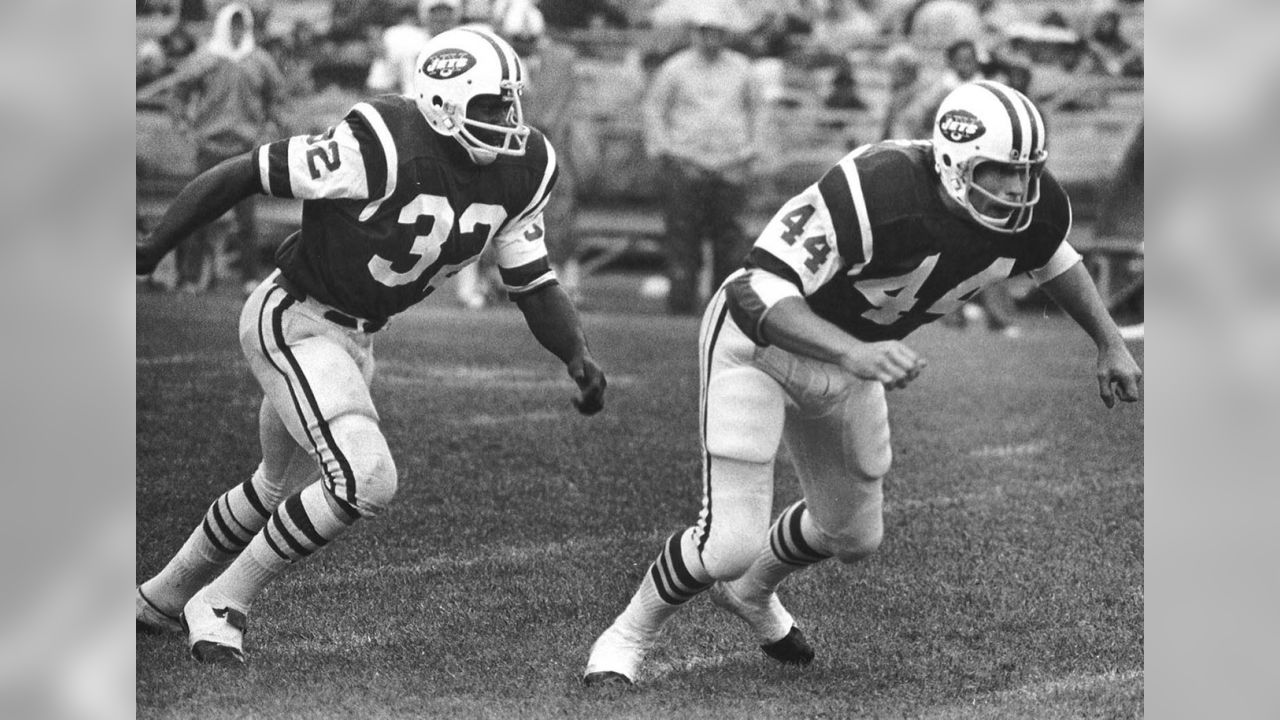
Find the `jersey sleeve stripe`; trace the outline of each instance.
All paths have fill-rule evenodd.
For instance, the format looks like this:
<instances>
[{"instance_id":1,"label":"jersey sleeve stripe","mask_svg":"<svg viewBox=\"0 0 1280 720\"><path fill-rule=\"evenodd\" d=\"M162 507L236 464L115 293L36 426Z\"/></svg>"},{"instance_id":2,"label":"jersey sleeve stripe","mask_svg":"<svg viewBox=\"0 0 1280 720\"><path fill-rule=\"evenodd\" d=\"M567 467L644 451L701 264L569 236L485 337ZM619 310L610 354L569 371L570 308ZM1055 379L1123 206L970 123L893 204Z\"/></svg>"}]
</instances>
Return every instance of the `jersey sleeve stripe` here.
<instances>
[{"instance_id":1,"label":"jersey sleeve stripe","mask_svg":"<svg viewBox=\"0 0 1280 720\"><path fill-rule=\"evenodd\" d=\"M373 106L363 102L355 105L352 112L348 117L348 123L361 146L371 201L360 214L359 220L366 221L375 214L383 202L396 191L398 176L398 154L389 129L381 116Z\"/></svg>"},{"instance_id":2,"label":"jersey sleeve stripe","mask_svg":"<svg viewBox=\"0 0 1280 720\"><path fill-rule=\"evenodd\" d=\"M1044 284L1065 272L1082 259L1081 255L1064 239L1049 260L1042 267L1032 270L1028 273L1037 284Z\"/></svg>"},{"instance_id":3,"label":"jersey sleeve stripe","mask_svg":"<svg viewBox=\"0 0 1280 720\"><path fill-rule=\"evenodd\" d=\"M803 281L795 269L771 253L759 247L754 247L749 251L746 263L747 268L757 268L773 274L793 284L803 293Z\"/></svg>"},{"instance_id":4,"label":"jersey sleeve stripe","mask_svg":"<svg viewBox=\"0 0 1280 720\"><path fill-rule=\"evenodd\" d=\"M729 312L735 323L755 344L762 346L767 344L761 333L763 321L770 309L786 297L803 297L801 291L788 281L769 272L754 268L740 271L725 281Z\"/></svg>"},{"instance_id":5,"label":"jersey sleeve stripe","mask_svg":"<svg viewBox=\"0 0 1280 720\"><path fill-rule=\"evenodd\" d=\"M283 139L271 143L260 150L259 163L259 170L264 191L273 197L288 198L294 198L290 178L289 155L289 146L292 139Z\"/></svg>"},{"instance_id":6,"label":"jersey sleeve stripe","mask_svg":"<svg viewBox=\"0 0 1280 720\"><path fill-rule=\"evenodd\" d=\"M529 205L507 225L510 227L517 226L541 211L549 199L551 190L554 186L558 178L558 164L555 151L551 143L544 138L543 141L547 156L546 166L542 180Z\"/></svg>"},{"instance_id":7,"label":"jersey sleeve stripe","mask_svg":"<svg viewBox=\"0 0 1280 720\"><path fill-rule=\"evenodd\" d=\"M872 248L872 233L867 209L856 164L857 152L846 156L819 181L819 191L827 210L835 236L837 250L850 267L849 274L855 274L871 260Z\"/></svg>"},{"instance_id":8,"label":"jersey sleeve stripe","mask_svg":"<svg viewBox=\"0 0 1280 720\"><path fill-rule=\"evenodd\" d=\"M505 268L499 267L499 272L507 292L508 298L514 301L539 289L554 284L558 284L558 280L551 268L547 258L543 256L525 265L515 268Z\"/></svg>"}]
</instances>

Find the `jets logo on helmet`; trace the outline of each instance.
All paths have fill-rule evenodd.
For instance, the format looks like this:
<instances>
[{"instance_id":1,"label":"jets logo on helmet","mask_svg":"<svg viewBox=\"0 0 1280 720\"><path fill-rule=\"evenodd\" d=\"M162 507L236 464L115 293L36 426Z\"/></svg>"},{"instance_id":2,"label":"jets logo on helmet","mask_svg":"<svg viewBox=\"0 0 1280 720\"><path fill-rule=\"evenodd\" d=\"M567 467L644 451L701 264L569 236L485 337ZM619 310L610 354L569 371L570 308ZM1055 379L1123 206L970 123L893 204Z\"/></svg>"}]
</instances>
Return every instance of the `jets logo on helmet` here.
<instances>
[{"instance_id":1,"label":"jets logo on helmet","mask_svg":"<svg viewBox=\"0 0 1280 720\"><path fill-rule=\"evenodd\" d=\"M953 110L942 115L938 122L940 131L945 137L953 142L961 143L971 141L980 137L986 132L986 128L978 117L964 110Z\"/></svg>"},{"instance_id":2,"label":"jets logo on helmet","mask_svg":"<svg viewBox=\"0 0 1280 720\"><path fill-rule=\"evenodd\" d=\"M476 58L462 49L447 49L436 52L428 57L422 67L422 72L429 77L436 79L447 79L463 73L476 65Z\"/></svg>"}]
</instances>

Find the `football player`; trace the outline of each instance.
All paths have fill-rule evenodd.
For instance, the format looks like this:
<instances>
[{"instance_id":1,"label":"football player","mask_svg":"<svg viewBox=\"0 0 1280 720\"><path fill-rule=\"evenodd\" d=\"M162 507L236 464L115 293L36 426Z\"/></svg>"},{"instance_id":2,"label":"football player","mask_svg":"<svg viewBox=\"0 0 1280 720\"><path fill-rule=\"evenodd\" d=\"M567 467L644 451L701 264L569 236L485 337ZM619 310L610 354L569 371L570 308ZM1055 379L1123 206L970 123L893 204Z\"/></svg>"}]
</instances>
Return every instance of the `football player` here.
<instances>
[{"instance_id":1,"label":"football player","mask_svg":"<svg viewBox=\"0 0 1280 720\"><path fill-rule=\"evenodd\" d=\"M996 82L978 81L952 90L936 112L932 141L887 141L854 149L815 183L783 205L757 239L745 265L722 284L703 315L700 344L703 509L697 523L666 540L627 607L593 644L582 680L588 684L630 684L663 623L687 601L709 588L712 601L743 619L767 655L784 663L808 664L815 653L774 591L787 575L832 557L851 564L874 554L882 538L882 481L892 462L885 391L908 386L926 367L926 360L903 341L912 331L957 309L981 289L1014 273L1028 273L1090 335L1097 347L1097 381L1104 405L1140 399L1142 374L1099 297L1079 254L1065 241L1073 222L1068 197L1046 167L1046 128L1038 109L1022 94ZM771 522L774 460L785 441L804 495Z\"/></svg>"},{"instance_id":2,"label":"football player","mask_svg":"<svg viewBox=\"0 0 1280 720\"><path fill-rule=\"evenodd\" d=\"M492 242L504 283L538 341L564 362L579 391L573 402L583 415L601 411L607 379L589 352L577 314L547 263L542 213L557 178L555 152L544 136L524 123L520 103L524 69L509 44L485 29L454 29L429 40L418 57L415 96L388 95L361 102L326 132L271 142L201 174L180 192L154 232L137 244L137 274L146 275L181 238L254 192L303 199L301 228L284 241L276 254L278 269L249 296L240 318L241 347L265 395L259 414L262 461L250 479L220 495L166 568L137 587L135 602L138 630L175 631L185 627L191 653L200 662L242 663L245 618L256 595L281 571L324 547L357 520L375 515L393 499L398 475L368 390L373 372L372 338L393 316L424 299L447 277L474 260Z\"/></svg>"}]
</instances>

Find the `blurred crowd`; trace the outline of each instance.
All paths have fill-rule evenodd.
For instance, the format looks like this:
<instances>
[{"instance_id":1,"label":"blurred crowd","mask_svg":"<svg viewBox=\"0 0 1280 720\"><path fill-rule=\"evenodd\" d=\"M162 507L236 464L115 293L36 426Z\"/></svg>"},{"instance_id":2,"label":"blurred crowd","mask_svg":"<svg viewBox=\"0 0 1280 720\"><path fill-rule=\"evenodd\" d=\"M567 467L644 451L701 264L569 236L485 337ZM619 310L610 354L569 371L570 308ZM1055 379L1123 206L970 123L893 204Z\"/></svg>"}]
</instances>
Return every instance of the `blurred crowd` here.
<instances>
[{"instance_id":1,"label":"blurred crowd","mask_svg":"<svg viewBox=\"0 0 1280 720\"><path fill-rule=\"evenodd\" d=\"M970 41L982 74L1009 82L1042 102L1073 91L1073 79L1092 76L1142 78L1142 0L791 0L636 0L299 0L295 2L250 1L258 45L271 54L289 80L292 93L305 93L333 85L354 89L382 89L387 83L385 60L442 28L480 22L500 31L506 18L526 12L522 6L533 6L547 32L582 38L588 33L630 32L647 71L692 41L678 26L701 8L714 7L733 34L728 46L754 60L773 58L808 67L836 67L828 98L830 107L863 108L857 90L859 49L874 48L882 59L891 61L902 85L914 67L930 71L947 65L955 42ZM140 39L137 52L137 82L140 87L172 71L207 39L212 18L226 0L137 0L137 16L171 18L165 31ZM1085 106L1090 99L1075 97L1058 104Z\"/></svg>"},{"instance_id":2,"label":"blurred crowd","mask_svg":"<svg viewBox=\"0 0 1280 720\"><path fill-rule=\"evenodd\" d=\"M642 154L609 159L622 175L643 165L666 180L652 185L665 214L667 266L664 289L671 313L697 313L698 297L734 267L748 240L737 218L747 203L752 173L759 173L768 129L762 120L773 108L798 103L785 89L785 75L799 73L817 78L805 100L833 114L872 118L874 130L844 139L849 145L891 138L928 138L937 106L951 89L971 79L993 78L1023 91L1051 114L1105 108L1112 87L1142 83L1142 0L635 0L241 0L136 0L139 23L137 62L138 104L167 112L194 142L198 170L273 136L316 131L315 127L290 127L279 106L330 92L364 93L411 92L417 50L434 34L462 25L484 25L509 39L530 67L525 116L556 144L562 172L547 224L560 229L550 250L566 288L576 296L579 277L574 231L579 187L601 185L582 168L604 164L604 158L576 151L601 145L575 141L575 119L622 114L644 123ZM199 293L224 273L223 248L238 247L240 280L250 288L270 259L246 258L259 244L252 207L238 210L233 242L195 240L197 247L178 252L177 287ZM484 261L462 273L455 284L460 304L478 309L494 299ZM231 6L246 17L246 50L221 53L235 62L211 62L219 52L220 21ZM614 72L593 94L581 92L578 69L586 61ZM722 136L726 127L745 139L740 147L700 147L698 138ZM1010 326L997 302L984 314L993 330ZM227 124L239 126L236 143L224 143ZM253 64L237 59L252 52Z\"/></svg>"}]
</instances>

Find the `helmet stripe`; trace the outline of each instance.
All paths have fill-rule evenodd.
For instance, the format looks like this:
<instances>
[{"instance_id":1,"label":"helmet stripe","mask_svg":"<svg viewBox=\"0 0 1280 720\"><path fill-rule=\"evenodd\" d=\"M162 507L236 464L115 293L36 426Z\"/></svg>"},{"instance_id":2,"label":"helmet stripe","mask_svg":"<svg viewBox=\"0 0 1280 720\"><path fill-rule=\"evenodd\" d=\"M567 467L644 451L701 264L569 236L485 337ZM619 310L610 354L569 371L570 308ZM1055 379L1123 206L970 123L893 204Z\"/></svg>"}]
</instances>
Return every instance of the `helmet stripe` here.
<instances>
[{"instance_id":1,"label":"helmet stripe","mask_svg":"<svg viewBox=\"0 0 1280 720\"><path fill-rule=\"evenodd\" d=\"M1008 114L1012 130L1012 147L1020 153L1027 154L1023 146L1023 130L1022 121L1012 101L1006 95L998 85L985 81L977 81L976 84L982 87L995 95Z\"/></svg>"},{"instance_id":2,"label":"helmet stripe","mask_svg":"<svg viewBox=\"0 0 1280 720\"><path fill-rule=\"evenodd\" d=\"M500 62L501 74L501 80L511 80L511 77L508 59L500 44L492 37L486 33L470 27L457 28L457 29L478 35L490 44L498 56Z\"/></svg>"},{"instance_id":3,"label":"helmet stripe","mask_svg":"<svg viewBox=\"0 0 1280 720\"><path fill-rule=\"evenodd\" d=\"M1042 120L1034 106L1026 96L1019 92L1013 91L1014 96L1020 101L1026 112L1030 128L1030 136L1029 159L1043 150L1044 141L1041 130L1042 126Z\"/></svg>"}]
</instances>

